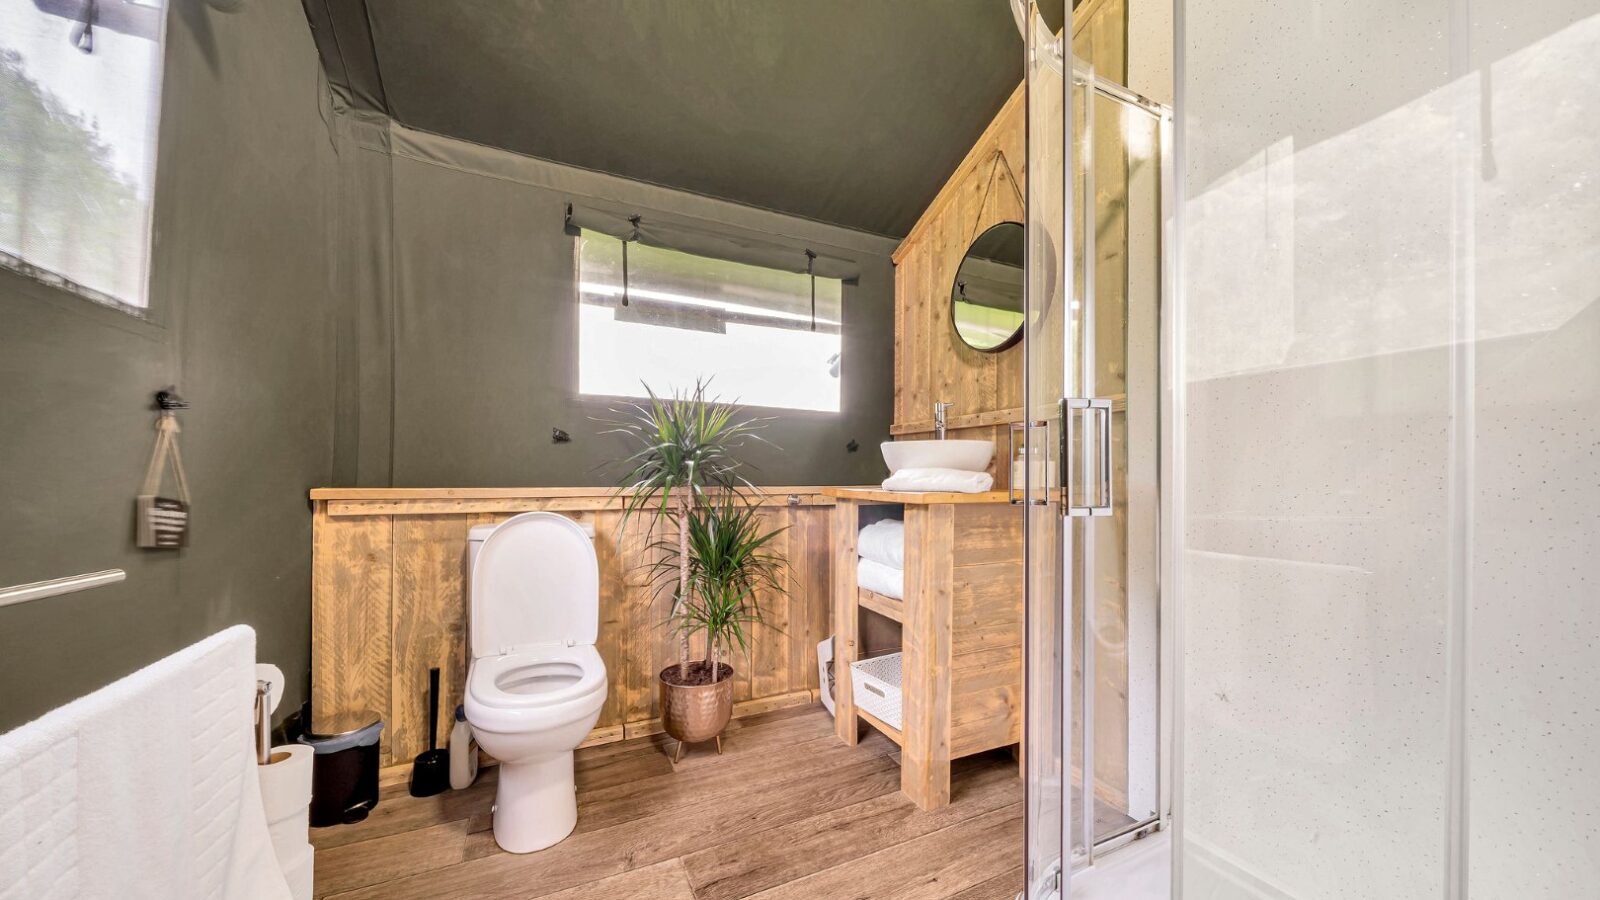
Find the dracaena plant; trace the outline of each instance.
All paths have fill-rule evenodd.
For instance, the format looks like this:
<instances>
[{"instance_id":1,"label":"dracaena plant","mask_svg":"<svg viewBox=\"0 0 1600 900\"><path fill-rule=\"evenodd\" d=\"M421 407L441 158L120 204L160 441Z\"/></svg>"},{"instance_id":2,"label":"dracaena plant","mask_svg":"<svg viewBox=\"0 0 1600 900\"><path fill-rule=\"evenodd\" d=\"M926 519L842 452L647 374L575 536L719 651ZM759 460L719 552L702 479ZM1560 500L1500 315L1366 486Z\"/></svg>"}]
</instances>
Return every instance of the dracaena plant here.
<instances>
[{"instance_id":1,"label":"dracaena plant","mask_svg":"<svg viewBox=\"0 0 1600 900\"><path fill-rule=\"evenodd\" d=\"M760 602L764 592L773 597L785 593L778 576L786 561L772 549L772 542L784 529L766 530L760 509L731 494L692 511L688 520L688 560L694 601L677 616L673 625L683 639L696 632L705 633L710 679L715 684L720 674L720 650L739 650L749 654L751 627L764 621Z\"/></svg>"},{"instance_id":2,"label":"dracaena plant","mask_svg":"<svg viewBox=\"0 0 1600 900\"><path fill-rule=\"evenodd\" d=\"M692 510L724 496L736 496L755 487L743 476L735 451L749 442L762 440L756 432L766 420L747 416L739 405L708 396L708 382L698 380L693 389L662 397L645 385L647 400L616 410L606 433L620 435L632 452L620 463L625 472L619 482L618 495L624 501L619 531L635 516L649 516L649 534L668 521L676 526L676 550L661 555L652 567L656 575L670 567L676 579L652 578L658 587L673 590L670 621L677 622L694 607L689 545L691 537L690 521ZM686 680L689 666L689 634L679 628L679 677Z\"/></svg>"}]
</instances>

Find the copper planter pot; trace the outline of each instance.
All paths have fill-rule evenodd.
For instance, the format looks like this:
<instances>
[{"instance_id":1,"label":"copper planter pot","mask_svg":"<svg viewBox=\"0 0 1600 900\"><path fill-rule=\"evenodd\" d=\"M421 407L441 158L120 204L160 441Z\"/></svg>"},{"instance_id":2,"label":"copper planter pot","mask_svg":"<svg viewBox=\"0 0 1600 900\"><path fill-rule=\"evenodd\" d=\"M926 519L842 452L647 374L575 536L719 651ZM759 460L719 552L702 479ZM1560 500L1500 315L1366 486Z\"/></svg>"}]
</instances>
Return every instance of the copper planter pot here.
<instances>
[{"instance_id":1,"label":"copper planter pot","mask_svg":"<svg viewBox=\"0 0 1600 900\"><path fill-rule=\"evenodd\" d=\"M732 704L733 670L725 664L720 668L724 676L714 684L695 686L676 685L667 682L664 676L677 669L675 665L662 670L658 677L663 726L667 734L682 744L700 742L718 738L731 718Z\"/></svg>"}]
</instances>

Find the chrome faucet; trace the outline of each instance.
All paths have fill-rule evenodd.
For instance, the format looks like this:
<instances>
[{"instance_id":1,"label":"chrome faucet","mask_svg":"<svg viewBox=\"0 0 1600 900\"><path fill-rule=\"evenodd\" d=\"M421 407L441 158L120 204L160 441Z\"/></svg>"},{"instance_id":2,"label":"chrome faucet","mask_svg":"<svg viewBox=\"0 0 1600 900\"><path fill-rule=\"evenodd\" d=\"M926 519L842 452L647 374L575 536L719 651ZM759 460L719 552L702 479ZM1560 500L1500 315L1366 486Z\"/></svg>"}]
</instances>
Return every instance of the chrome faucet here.
<instances>
[{"instance_id":1,"label":"chrome faucet","mask_svg":"<svg viewBox=\"0 0 1600 900\"><path fill-rule=\"evenodd\" d=\"M943 401L936 401L934 404L934 427L936 439L943 440L946 438L946 417L947 411L953 404Z\"/></svg>"}]
</instances>

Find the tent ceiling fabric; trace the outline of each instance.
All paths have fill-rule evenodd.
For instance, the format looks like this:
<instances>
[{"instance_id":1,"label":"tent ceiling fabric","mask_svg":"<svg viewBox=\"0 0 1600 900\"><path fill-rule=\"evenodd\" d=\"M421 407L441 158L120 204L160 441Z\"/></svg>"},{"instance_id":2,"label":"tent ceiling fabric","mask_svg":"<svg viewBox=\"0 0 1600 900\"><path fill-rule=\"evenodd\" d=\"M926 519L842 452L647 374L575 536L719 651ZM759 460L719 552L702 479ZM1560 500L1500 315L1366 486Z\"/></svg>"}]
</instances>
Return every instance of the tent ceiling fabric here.
<instances>
[{"instance_id":1,"label":"tent ceiling fabric","mask_svg":"<svg viewBox=\"0 0 1600 900\"><path fill-rule=\"evenodd\" d=\"M303 0L330 80L348 103L388 114L405 125L506 150L883 235L903 236L1022 78L1022 46L1006 0L463 0Z\"/></svg>"}]
</instances>

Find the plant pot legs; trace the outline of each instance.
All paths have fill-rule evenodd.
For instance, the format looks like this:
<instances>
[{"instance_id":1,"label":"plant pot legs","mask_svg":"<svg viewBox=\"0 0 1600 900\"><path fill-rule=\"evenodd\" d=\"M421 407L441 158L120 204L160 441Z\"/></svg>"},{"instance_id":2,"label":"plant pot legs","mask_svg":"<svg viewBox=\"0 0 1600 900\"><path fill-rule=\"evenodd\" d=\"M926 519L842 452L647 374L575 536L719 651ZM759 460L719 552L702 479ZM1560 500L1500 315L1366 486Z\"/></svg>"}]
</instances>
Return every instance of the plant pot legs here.
<instances>
[{"instance_id":1,"label":"plant pot legs","mask_svg":"<svg viewBox=\"0 0 1600 900\"><path fill-rule=\"evenodd\" d=\"M686 746L690 742L682 740L677 740L676 745L673 752L672 761L675 764L680 761ZM718 733L712 740L714 740L717 754L722 756L723 752L722 734Z\"/></svg>"}]
</instances>

